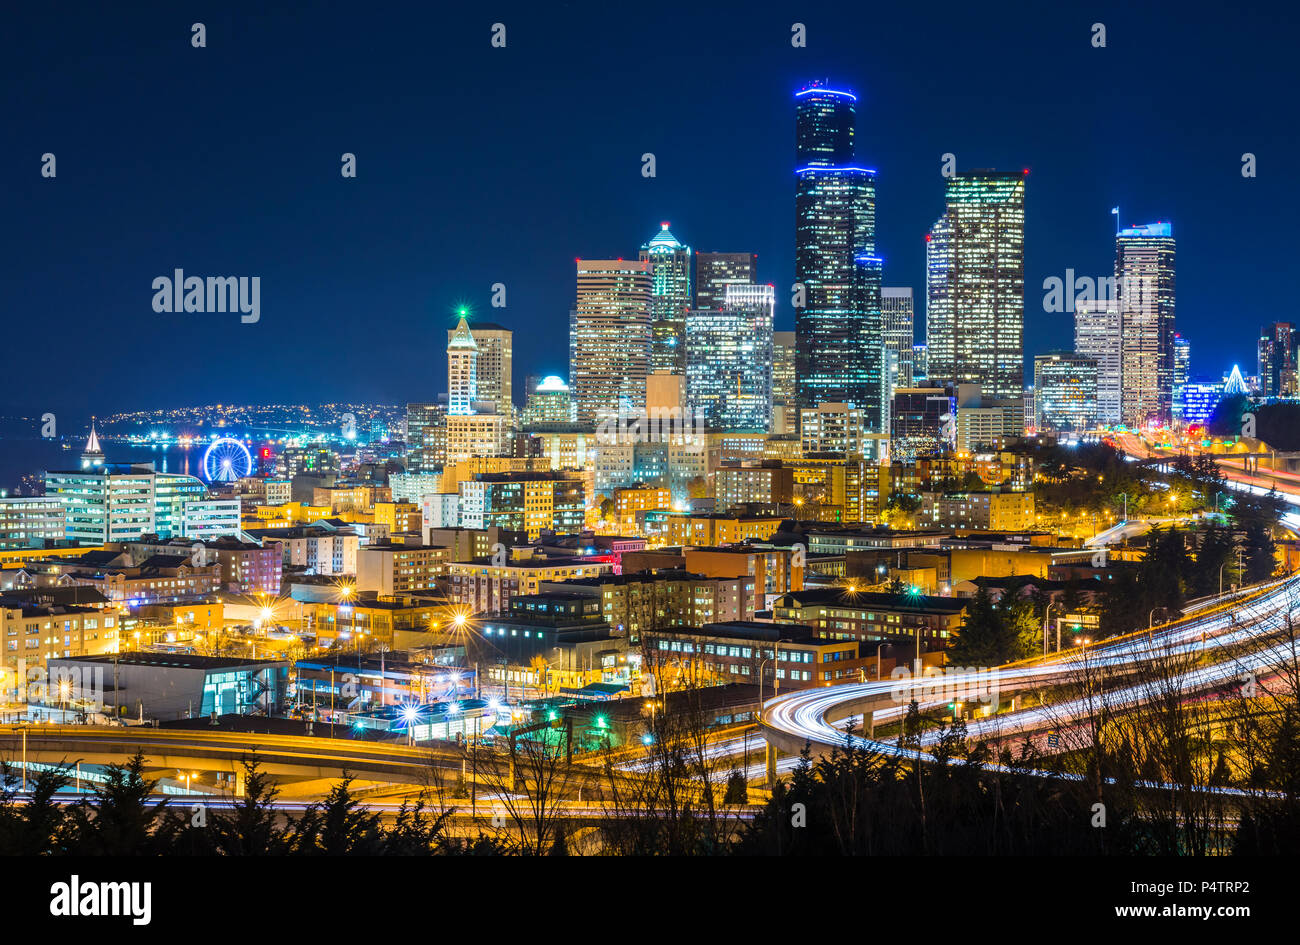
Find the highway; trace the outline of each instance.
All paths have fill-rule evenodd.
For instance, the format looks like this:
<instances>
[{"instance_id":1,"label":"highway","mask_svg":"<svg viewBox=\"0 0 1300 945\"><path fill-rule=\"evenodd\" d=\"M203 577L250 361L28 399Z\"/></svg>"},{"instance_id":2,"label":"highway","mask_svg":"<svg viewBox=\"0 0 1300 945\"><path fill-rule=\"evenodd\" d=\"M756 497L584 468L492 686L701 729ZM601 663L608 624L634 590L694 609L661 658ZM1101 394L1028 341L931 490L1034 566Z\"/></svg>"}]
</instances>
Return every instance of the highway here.
<instances>
[{"instance_id":1,"label":"highway","mask_svg":"<svg viewBox=\"0 0 1300 945\"><path fill-rule=\"evenodd\" d=\"M1240 454L1224 454L1200 453L1209 456L1214 460L1229 482L1242 489L1263 495L1273 489L1289 504L1300 506L1300 474L1279 470L1269 470L1265 473L1251 474L1246 472ZM1146 460L1172 460L1179 454L1175 451L1153 448L1136 433L1118 433L1113 435L1114 446L1135 459Z\"/></svg>"},{"instance_id":2,"label":"highway","mask_svg":"<svg viewBox=\"0 0 1300 945\"><path fill-rule=\"evenodd\" d=\"M1264 673L1286 657L1285 646L1266 639L1281 627L1287 615L1300 619L1300 577L1292 576L1229 596L1218 606L1208 606L1189 617L1139 633L985 673L859 683L789 693L765 703L760 720L765 740L780 751L795 755L808 743L816 756L844 746L847 737L840 724L874 710L877 725L901 720L914 693L924 709L944 706L954 700L947 692L992 687L998 694L1077 679L1084 663L1105 671L1108 679L1120 679L1157 655L1205 655L1212 661L1189 670L1178 680L1188 693L1229 684L1246 672ZM971 736L999 737L1063 724L1087 715L1092 707L1084 700L1069 700L1051 705L1023 708L971 720L967 726ZM1136 704L1148 694L1141 684L1109 689L1105 695L1110 707ZM887 754L900 752L898 745L855 734L852 741L860 747ZM952 690L934 691L940 682Z\"/></svg>"},{"instance_id":3,"label":"highway","mask_svg":"<svg viewBox=\"0 0 1300 945\"><path fill-rule=\"evenodd\" d=\"M139 750L145 755L146 777L175 780L177 772L200 772L205 784L218 782L212 798L229 792L244 775L244 762L256 757L260 770L274 779L287 804L299 797L319 798L345 775L355 779L354 789L372 806L383 808L379 798L386 794L398 800L450 785L463 778L476 784L476 795L487 803L510 779L507 760L489 748L473 751L448 745L407 746L390 742L364 741L297 735L276 735L151 728L147 726L39 725L0 725L0 754L17 768L23 763L35 766L79 765L94 768L123 763ZM600 797L611 786L603 755L574 757L571 765L557 759L551 785L567 802L574 802L581 817L581 796ZM627 788L642 780L645 770L620 764L614 777ZM519 778L529 779L530 755L520 753ZM761 757L761 738L752 737L755 752Z\"/></svg>"}]
</instances>

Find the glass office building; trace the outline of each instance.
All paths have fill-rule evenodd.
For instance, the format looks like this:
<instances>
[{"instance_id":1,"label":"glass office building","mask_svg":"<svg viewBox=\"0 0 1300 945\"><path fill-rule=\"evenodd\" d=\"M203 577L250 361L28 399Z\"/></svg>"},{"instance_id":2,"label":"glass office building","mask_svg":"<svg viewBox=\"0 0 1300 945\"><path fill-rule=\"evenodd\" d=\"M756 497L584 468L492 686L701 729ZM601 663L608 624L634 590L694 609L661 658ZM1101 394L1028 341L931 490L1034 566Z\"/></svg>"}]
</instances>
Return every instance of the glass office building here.
<instances>
[{"instance_id":1,"label":"glass office building","mask_svg":"<svg viewBox=\"0 0 1300 945\"><path fill-rule=\"evenodd\" d=\"M796 386L798 406L804 410L828 402L846 403L863 410L872 432L882 432L885 417L884 360L880 305L881 265L875 254L875 171L856 163L854 144L856 95L813 83L796 94L796 280L803 298L796 297Z\"/></svg>"}]
</instances>

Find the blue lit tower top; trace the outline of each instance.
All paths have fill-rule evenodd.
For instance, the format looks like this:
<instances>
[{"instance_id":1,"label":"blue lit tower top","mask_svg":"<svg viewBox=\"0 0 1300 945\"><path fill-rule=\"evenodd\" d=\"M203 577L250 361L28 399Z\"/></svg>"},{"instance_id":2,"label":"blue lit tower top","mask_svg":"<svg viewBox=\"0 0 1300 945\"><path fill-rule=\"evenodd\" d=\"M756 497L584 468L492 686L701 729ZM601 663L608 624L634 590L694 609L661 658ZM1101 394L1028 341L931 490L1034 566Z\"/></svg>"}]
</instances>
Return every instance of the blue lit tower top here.
<instances>
[{"instance_id":1,"label":"blue lit tower top","mask_svg":"<svg viewBox=\"0 0 1300 945\"><path fill-rule=\"evenodd\" d=\"M1160 238L1172 238L1172 223L1162 222L1139 225L1121 229L1117 234L1118 237L1155 239Z\"/></svg>"},{"instance_id":2,"label":"blue lit tower top","mask_svg":"<svg viewBox=\"0 0 1300 945\"><path fill-rule=\"evenodd\" d=\"M796 159L800 166L834 167L850 163L854 156L855 108L856 96L850 92L830 88L815 81L796 93Z\"/></svg>"}]
</instances>

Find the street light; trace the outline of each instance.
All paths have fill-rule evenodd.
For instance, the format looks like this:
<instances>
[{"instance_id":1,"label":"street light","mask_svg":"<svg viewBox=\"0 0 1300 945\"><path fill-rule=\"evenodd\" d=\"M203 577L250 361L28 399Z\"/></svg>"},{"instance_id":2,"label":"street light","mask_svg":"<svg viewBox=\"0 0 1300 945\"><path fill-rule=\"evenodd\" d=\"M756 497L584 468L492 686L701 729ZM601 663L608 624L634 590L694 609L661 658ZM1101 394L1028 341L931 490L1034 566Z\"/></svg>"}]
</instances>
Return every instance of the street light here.
<instances>
[{"instance_id":1,"label":"street light","mask_svg":"<svg viewBox=\"0 0 1300 945\"><path fill-rule=\"evenodd\" d=\"M764 702L763 697L763 684L764 666L769 662L774 662L774 698L779 689L779 682L777 678L777 667L779 663L777 644L774 642L773 651L773 655L760 661L759 684L759 709L761 713Z\"/></svg>"},{"instance_id":2,"label":"street light","mask_svg":"<svg viewBox=\"0 0 1300 945\"><path fill-rule=\"evenodd\" d=\"M1057 602L1053 600L1048 603L1045 611L1043 629L1043 638L1044 658L1048 653L1048 642L1050 623L1050 612ZM1060 630L1058 621L1057 634L1057 651L1060 652Z\"/></svg>"},{"instance_id":3,"label":"street light","mask_svg":"<svg viewBox=\"0 0 1300 945\"><path fill-rule=\"evenodd\" d=\"M910 585L906 592L906 596L911 599L910 602L918 607L918 611L923 611L922 602L923 604L921 588L917 585ZM921 659L920 648L920 640L921 632L924 621L919 619L915 626L915 654L916 666L919 671Z\"/></svg>"},{"instance_id":4,"label":"street light","mask_svg":"<svg viewBox=\"0 0 1300 945\"><path fill-rule=\"evenodd\" d=\"M1149 615L1148 638L1149 644L1152 640L1153 624L1153 617L1156 610L1163 611L1168 615L1168 608L1163 606L1158 606L1151 609Z\"/></svg>"}]
</instances>

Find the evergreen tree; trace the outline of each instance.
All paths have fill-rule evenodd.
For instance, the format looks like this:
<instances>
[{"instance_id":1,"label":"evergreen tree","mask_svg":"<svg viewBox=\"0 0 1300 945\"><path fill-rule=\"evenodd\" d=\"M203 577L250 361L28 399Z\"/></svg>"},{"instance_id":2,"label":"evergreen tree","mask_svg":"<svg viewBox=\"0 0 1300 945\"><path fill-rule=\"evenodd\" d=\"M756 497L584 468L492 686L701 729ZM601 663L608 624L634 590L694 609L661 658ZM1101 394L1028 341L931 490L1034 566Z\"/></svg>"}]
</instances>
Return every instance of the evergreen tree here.
<instances>
[{"instance_id":1,"label":"evergreen tree","mask_svg":"<svg viewBox=\"0 0 1300 945\"><path fill-rule=\"evenodd\" d=\"M104 856L130 856L153 855L162 852L155 841L157 828L168 812L166 800L150 801L158 780L144 778L145 760L142 750L138 750L125 765L109 765L106 769L104 783L94 788L93 796L72 807L70 815L76 838L73 852L81 855Z\"/></svg>"},{"instance_id":2,"label":"evergreen tree","mask_svg":"<svg viewBox=\"0 0 1300 945\"><path fill-rule=\"evenodd\" d=\"M332 788L323 802L311 804L294 827L293 836L296 852L307 855L345 856L350 855L373 855L383 852L382 832L378 814L367 812L349 789L353 779L346 776Z\"/></svg>"},{"instance_id":3,"label":"evergreen tree","mask_svg":"<svg viewBox=\"0 0 1300 945\"><path fill-rule=\"evenodd\" d=\"M723 803L725 805L748 803L747 781L743 772L736 770L729 773Z\"/></svg>"},{"instance_id":4,"label":"evergreen tree","mask_svg":"<svg viewBox=\"0 0 1300 945\"><path fill-rule=\"evenodd\" d=\"M212 827L216 845L220 852L229 856L281 855L289 852L289 826L274 807L279 791L260 768L256 757L243 761L244 791L232 811L215 815Z\"/></svg>"},{"instance_id":5,"label":"evergreen tree","mask_svg":"<svg viewBox=\"0 0 1300 945\"><path fill-rule=\"evenodd\" d=\"M1042 645L1042 625L1031 598L1024 595L1004 598L998 613L1002 626L1003 646L998 663L1014 662L1034 655Z\"/></svg>"},{"instance_id":6,"label":"evergreen tree","mask_svg":"<svg viewBox=\"0 0 1300 945\"><path fill-rule=\"evenodd\" d=\"M1230 537L1223 529L1211 524L1205 531L1195 557L1192 585L1197 596L1203 596L1219 592L1221 569L1231 559L1233 547Z\"/></svg>"},{"instance_id":7,"label":"evergreen tree","mask_svg":"<svg viewBox=\"0 0 1300 945\"><path fill-rule=\"evenodd\" d=\"M1245 538L1243 561L1246 581L1252 583L1264 581L1272 576L1277 566L1275 554L1275 543L1267 526L1261 522L1255 521L1248 525Z\"/></svg>"},{"instance_id":8,"label":"evergreen tree","mask_svg":"<svg viewBox=\"0 0 1300 945\"><path fill-rule=\"evenodd\" d=\"M1127 568L1120 571L1119 576L1107 585L1101 601L1101 612L1099 622L1099 630L1101 637L1107 637L1125 634L1137 628L1142 601L1137 580L1134 574ZM1145 622L1146 614L1142 614L1141 619Z\"/></svg>"},{"instance_id":9,"label":"evergreen tree","mask_svg":"<svg viewBox=\"0 0 1300 945\"><path fill-rule=\"evenodd\" d=\"M986 587L981 585L968 604L963 624L957 632L949 650L949 661L955 665L978 666L993 666L1005 661L1001 659L1007 644L1004 622L1002 616L995 607Z\"/></svg>"},{"instance_id":10,"label":"evergreen tree","mask_svg":"<svg viewBox=\"0 0 1300 945\"><path fill-rule=\"evenodd\" d=\"M424 800L422 796L413 806L404 802L398 812L394 826L384 834L384 854L389 855L409 855L428 856L441 851L445 841L445 829L453 811L449 810L435 816L424 808Z\"/></svg>"},{"instance_id":11,"label":"evergreen tree","mask_svg":"<svg viewBox=\"0 0 1300 945\"><path fill-rule=\"evenodd\" d=\"M1062 613L1076 613L1084 604L1080 582L1078 576L1072 576L1067 582L1060 597L1059 606Z\"/></svg>"},{"instance_id":12,"label":"evergreen tree","mask_svg":"<svg viewBox=\"0 0 1300 945\"><path fill-rule=\"evenodd\" d=\"M56 794L67 786L70 780L65 768L40 770L29 776L29 798L20 806L14 802L20 786L20 776L5 762L0 762L0 856L32 856L53 855L66 852L68 819L65 807L54 800Z\"/></svg>"}]
</instances>

